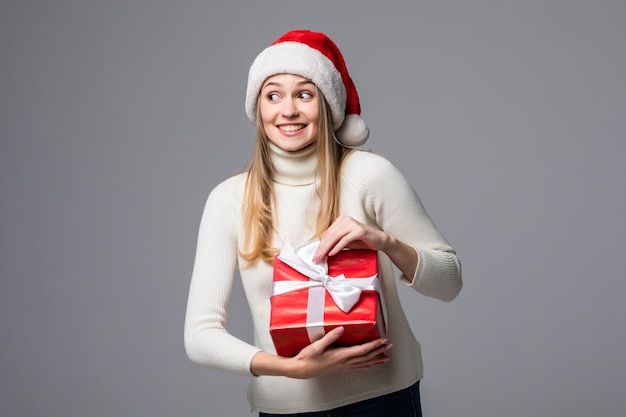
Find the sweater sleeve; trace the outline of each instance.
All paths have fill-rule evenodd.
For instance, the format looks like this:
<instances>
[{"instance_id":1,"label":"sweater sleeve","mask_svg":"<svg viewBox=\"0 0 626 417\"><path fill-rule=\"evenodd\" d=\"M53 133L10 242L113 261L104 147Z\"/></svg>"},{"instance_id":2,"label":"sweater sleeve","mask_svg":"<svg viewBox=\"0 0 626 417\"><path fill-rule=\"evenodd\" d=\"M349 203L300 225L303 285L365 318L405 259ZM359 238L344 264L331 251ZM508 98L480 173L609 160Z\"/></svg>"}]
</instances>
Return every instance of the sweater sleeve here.
<instances>
[{"instance_id":1,"label":"sweater sleeve","mask_svg":"<svg viewBox=\"0 0 626 417\"><path fill-rule=\"evenodd\" d=\"M226 328L227 317L226 310L232 287L238 255L237 242L237 229L240 209L236 201L235 182L232 178L217 186L208 197L199 228L196 253L190 286L185 321L184 338L185 348L188 356L195 363L242 375L252 375L250 371L250 362L259 349L229 334Z\"/></svg>"},{"instance_id":2,"label":"sweater sleeve","mask_svg":"<svg viewBox=\"0 0 626 417\"><path fill-rule=\"evenodd\" d=\"M368 161L368 170L364 173L367 177L366 205L372 207L374 220L380 229L413 247L418 255L418 263L414 277L401 276L400 281L425 295L445 301L451 301L458 295L462 287L461 265L455 251L449 244L430 218L417 194L408 181L396 167L383 157L373 154L362 154Z\"/></svg>"}]
</instances>

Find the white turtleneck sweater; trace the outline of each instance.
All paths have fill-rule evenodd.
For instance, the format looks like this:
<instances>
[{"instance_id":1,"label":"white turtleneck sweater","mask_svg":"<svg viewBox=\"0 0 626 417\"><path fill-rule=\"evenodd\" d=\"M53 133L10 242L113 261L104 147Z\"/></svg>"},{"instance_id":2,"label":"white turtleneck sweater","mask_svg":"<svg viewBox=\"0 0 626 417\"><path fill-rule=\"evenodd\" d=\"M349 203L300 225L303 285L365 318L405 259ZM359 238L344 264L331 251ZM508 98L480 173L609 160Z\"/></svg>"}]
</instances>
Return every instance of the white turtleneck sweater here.
<instances>
[{"instance_id":1,"label":"white turtleneck sweater","mask_svg":"<svg viewBox=\"0 0 626 417\"><path fill-rule=\"evenodd\" d=\"M226 327L226 309L236 269L243 263L238 255L243 237L243 222L241 210L246 174L240 174L223 181L209 195L200 224L196 255L190 287L185 324L185 346L188 355L193 362L233 373L252 377L247 397L252 408L258 411L281 414L326 410L403 389L422 378L421 351L400 304L392 263L383 252L379 252L379 277L383 281L387 320L387 337L395 345L389 352L390 362L364 370L336 372L319 377L304 380L273 376L254 377L250 371L251 360L259 350L276 353L269 333L270 297L272 282L272 264L258 262L239 271L252 316L254 331L254 346L229 334ZM461 268L457 256L430 219L413 189L401 173L383 157L365 151L354 151L344 161L341 173L340 194L340 214L382 230L415 248L419 259L414 277L400 277L399 282L426 295L447 301L454 299L461 289ZM271 147L275 175L274 182L277 219L273 245L279 249L286 240L296 248L312 239L319 202L315 187L317 163L315 145L296 152L285 152L275 146Z\"/></svg>"}]
</instances>

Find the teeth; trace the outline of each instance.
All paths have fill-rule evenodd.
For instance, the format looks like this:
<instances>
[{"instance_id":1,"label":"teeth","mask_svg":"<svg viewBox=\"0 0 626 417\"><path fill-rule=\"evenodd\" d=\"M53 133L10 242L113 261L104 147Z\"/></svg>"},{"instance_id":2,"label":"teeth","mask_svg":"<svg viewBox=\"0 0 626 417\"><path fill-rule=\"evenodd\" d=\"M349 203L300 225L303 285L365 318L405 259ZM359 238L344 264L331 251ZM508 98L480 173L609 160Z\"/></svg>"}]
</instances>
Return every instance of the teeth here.
<instances>
[{"instance_id":1,"label":"teeth","mask_svg":"<svg viewBox=\"0 0 626 417\"><path fill-rule=\"evenodd\" d=\"M280 129L286 131L294 131L302 129L307 125L301 124L297 124L295 125L285 125L279 126Z\"/></svg>"}]
</instances>

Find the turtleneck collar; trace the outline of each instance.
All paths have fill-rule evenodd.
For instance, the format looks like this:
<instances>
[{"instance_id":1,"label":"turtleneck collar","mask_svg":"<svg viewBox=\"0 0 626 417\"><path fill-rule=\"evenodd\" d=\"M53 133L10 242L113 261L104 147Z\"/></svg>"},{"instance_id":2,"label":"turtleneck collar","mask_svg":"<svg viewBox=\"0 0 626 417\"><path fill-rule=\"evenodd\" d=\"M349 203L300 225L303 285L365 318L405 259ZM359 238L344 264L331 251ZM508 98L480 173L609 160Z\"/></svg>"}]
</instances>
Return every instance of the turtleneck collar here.
<instances>
[{"instance_id":1,"label":"turtleneck collar","mask_svg":"<svg viewBox=\"0 0 626 417\"><path fill-rule=\"evenodd\" d=\"M286 151L280 148L271 142L269 142L271 159L274 170L274 176L273 180L277 183L285 185L297 186L308 185L312 184L316 181L318 165L316 142L298 151Z\"/></svg>"}]
</instances>

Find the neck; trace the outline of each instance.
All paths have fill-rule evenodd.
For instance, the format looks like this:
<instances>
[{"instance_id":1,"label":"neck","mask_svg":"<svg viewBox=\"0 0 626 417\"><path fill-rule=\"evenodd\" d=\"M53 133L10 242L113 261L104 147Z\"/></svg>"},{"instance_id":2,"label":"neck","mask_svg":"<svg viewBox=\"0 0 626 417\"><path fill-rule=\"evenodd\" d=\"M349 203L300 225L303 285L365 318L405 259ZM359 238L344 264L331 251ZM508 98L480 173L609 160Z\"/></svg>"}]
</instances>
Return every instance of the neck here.
<instances>
[{"instance_id":1,"label":"neck","mask_svg":"<svg viewBox=\"0 0 626 417\"><path fill-rule=\"evenodd\" d=\"M295 186L312 184L316 181L318 165L316 142L300 150L291 152L282 149L271 142L269 144L272 163L274 170L273 180L277 183L287 185L295 185Z\"/></svg>"}]
</instances>

